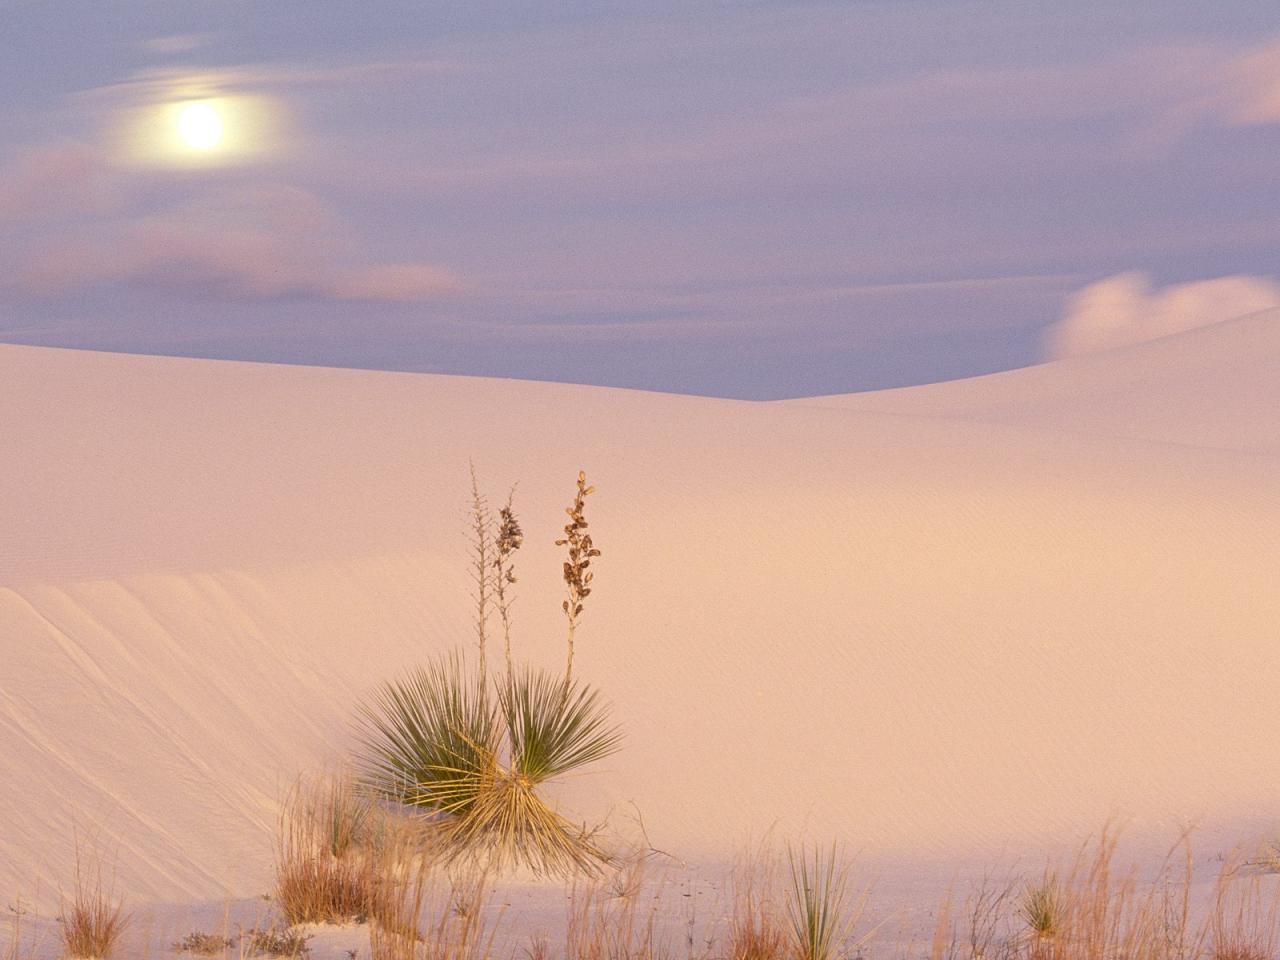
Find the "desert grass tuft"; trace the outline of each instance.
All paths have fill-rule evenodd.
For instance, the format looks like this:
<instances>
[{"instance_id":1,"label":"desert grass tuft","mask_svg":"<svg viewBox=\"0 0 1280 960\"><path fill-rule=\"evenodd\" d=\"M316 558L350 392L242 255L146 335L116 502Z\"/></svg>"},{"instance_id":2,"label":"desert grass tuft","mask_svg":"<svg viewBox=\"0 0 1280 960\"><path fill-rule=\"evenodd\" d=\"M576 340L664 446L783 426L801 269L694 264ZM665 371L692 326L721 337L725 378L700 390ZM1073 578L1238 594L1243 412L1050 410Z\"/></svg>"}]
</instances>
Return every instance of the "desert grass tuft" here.
<instances>
[{"instance_id":1,"label":"desert grass tuft","mask_svg":"<svg viewBox=\"0 0 1280 960\"><path fill-rule=\"evenodd\" d=\"M450 874L432 847L432 837L406 824L407 828L389 835L388 842L381 844L370 866L376 876L374 884L380 891L379 908L370 921L371 960L488 960L493 954L493 942L497 927L489 922L488 874L468 864Z\"/></svg>"},{"instance_id":2,"label":"desert grass tuft","mask_svg":"<svg viewBox=\"0 0 1280 960\"><path fill-rule=\"evenodd\" d=\"M1207 946L1208 960L1275 960L1280 942L1280 903L1273 885L1264 886L1260 877L1239 875L1229 863L1220 876L1214 890L1214 900L1206 925L1204 940Z\"/></svg>"},{"instance_id":3,"label":"desert grass tuft","mask_svg":"<svg viewBox=\"0 0 1280 960\"><path fill-rule=\"evenodd\" d=\"M1047 873L1018 897L1009 897L1009 888L971 899L968 938L949 919L949 903L944 903L932 954L933 960L1274 960L1280 941L1280 890L1262 885L1258 876L1246 876L1229 863L1220 874L1208 915L1200 923L1193 923L1190 902L1193 872L1190 844L1184 835L1153 879L1140 886L1133 870L1119 871L1115 864L1116 835L1106 828L1097 839L1082 847L1068 870Z\"/></svg>"},{"instance_id":4,"label":"desert grass tuft","mask_svg":"<svg viewBox=\"0 0 1280 960\"><path fill-rule=\"evenodd\" d=\"M334 923L365 919L376 906L364 858L374 803L345 776L329 776L314 780L300 780L294 787L284 805L280 819L276 857L276 899L288 924L313 922Z\"/></svg>"},{"instance_id":5,"label":"desert grass tuft","mask_svg":"<svg viewBox=\"0 0 1280 960\"><path fill-rule=\"evenodd\" d=\"M74 893L69 902L64 899L58 917L65 956L71 960L106 960L114 955L129 920L122 900L114 895L110 884L104 883L100 855L83 853L77 838L75 862Z\"/></svg>"},{"instance_id":6,"label":"desert grass tuft","mask_svg":"<svg viewBox=\"0 0 1280 960\"><path fill-rule=\"evenodd\" d=\"M997 885L985 874L961 905L961 920L953 917L952 900L950 894L939 909L937 926L930 955L931 960L1016 960L1019 938L1004 936L1007 918L1007 908L1013 897L1015 888L1013 884Z\"/></svg>"},{"instance_id":7,"label":"desert grass tuft","mask_svg":"<svg viewBox=\"0 0 1280 960\"><path fill-rule=\"evenodd\" d=\"M21 898L16 903L9 907L9 929L8 936L3 944L0 944L0 960L22 960L24 954L22 949L23 931L23 919L25 912Z\"/></svg>"},{"instance_id":8,"label":"desert grass tuft","mask_svg":"<svg viewBox=\"0 0 1280 960\"><path fill-rule=\"evenodd\" d=\"M735 866L731 881L733 902L724 954L727 960L780 960L790 956L792 944L778 892L778 860L766 844L748 854Z\"/></svg>"},{"instance_id":9,"label":"desert grass tuft","mask_svg":"<svg viewBox=\"0 0 1280 960\"><path fill-rule=\"evenodd\" d=\"M636 859L618 866L618 874L611 883L597 877L575 884L571 892L567 909L564 960L670 960L671 954L656 930L655 908L640 910L646 860Z\"/></svg>"},{"instance_id":10,"label":"desert grass tuft","mask_svg":"<svg viewBox=\"0 0 1280 960\"><path fill-rule=\"evenodd\" d=\"M834 952L851 933L857 914L848 901L847 867L839 861L837 848L833 845L826 853L816 847L810 852L787 847L791 881L787 909L792 935L792 952L796 960L833 960Z\"/></svg>"}]
</instances>

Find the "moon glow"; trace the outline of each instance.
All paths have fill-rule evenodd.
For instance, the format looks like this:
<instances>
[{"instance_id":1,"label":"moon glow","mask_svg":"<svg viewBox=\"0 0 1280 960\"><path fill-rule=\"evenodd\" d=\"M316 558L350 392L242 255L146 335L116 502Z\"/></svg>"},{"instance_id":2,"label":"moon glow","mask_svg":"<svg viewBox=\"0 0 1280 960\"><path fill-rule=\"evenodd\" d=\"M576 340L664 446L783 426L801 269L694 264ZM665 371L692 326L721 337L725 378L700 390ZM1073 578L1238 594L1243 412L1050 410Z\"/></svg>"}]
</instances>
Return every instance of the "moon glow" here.
<instances>
[{"instance_id":1,"label":"moon glow","mask_svg":"<svg viewBox=\"0 0 1280 960\"><path fill-rule=\"evenodd\" d=\"M205 152L216 149L223 139L224 127L222 118L213 104L207 101L195 101L180 105L177 115L177 131L182 144L190 150Z\"/></svg>"}]
</instances>

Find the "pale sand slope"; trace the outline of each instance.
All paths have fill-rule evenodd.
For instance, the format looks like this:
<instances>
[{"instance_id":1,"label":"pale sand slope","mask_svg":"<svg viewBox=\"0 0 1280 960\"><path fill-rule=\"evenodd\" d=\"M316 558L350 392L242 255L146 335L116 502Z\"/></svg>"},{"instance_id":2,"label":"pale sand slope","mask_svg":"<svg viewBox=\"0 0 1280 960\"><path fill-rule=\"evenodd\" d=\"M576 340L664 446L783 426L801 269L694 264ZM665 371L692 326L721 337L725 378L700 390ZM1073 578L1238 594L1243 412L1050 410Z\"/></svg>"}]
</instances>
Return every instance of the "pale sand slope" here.
<instances>
[{"instance_id":1,"label":"pale sand slope","mask_svg":"<svg viewBox=\"0 0 1280 960\"><path fill-rule=\"evenodd\" d=\"M1271 310L1141 344L981 377L902 389L801 399L789 403L918 416L957 417L1230 449L1280 452L1280 310Z\"/></svg>"},{"instance_id":2,"label":"pale sand slope","mask_svg":"<svg viewBox=\"0 0 1280 960\"><path fill-rule=\"evenodd\" d=\"M1179 371L1207 356L1218 364L1185 381L1159 377L1159 402L1194 414L1196 428L1263 450L1244 452L1111 437L1084 418L1046 428L523 382L154 358L1 346L0 362L0 893L68 877L73 823L119 850L119 885L140 899L197 900L266 890L275 804L294 772L343 756L353 704L374 684L422 658L470 640L463 527L469 457L497 495L516 479L528 542L519 559L518 649L552 666L563 656L557 533L580 466L598 487L588 510L603 555L580 641L577 669L609 694L629 736L623 753L563 791L565 810L582 817L641 810L653 844L695 858L727 858L749 832L842 839L852 847L906 857L1041 849L1048 837L1092 831L1111 813L1167 836L1180 817L1230 825L1277 810L1280 666L1280 465L1266 393L1199 398L1224 380L1269 390L1280 327L1237 323L1090 361L1048 365L1017 375L1030 398L1045 377L1064 395L1075 369L1090 385L1160 361Z\"/></svg>"}]
</instances>

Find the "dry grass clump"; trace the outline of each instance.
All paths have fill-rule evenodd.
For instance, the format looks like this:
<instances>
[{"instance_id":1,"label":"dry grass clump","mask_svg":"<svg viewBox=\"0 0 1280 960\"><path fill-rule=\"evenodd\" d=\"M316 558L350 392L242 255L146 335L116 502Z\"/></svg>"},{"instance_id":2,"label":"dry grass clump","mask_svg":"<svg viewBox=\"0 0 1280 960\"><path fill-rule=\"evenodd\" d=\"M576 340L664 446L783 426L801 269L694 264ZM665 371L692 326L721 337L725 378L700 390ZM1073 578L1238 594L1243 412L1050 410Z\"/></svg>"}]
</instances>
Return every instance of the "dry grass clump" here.
<instances>
[{"instance_id":1,"label":"dry grass clump","mask_svg":"<svg viewBox=\"0 0 1280 960\"><path fill-rule=\"evenodd\" d=\"M952 915L952 906L950 895L941 906L931 954L932 960L1014 960L1016 952L1016 940L1005 936L1006 910L1014 889L1013 885L997 886L986 875L963 903L964 928Z\"/></svg>"},{"instance_id":2,"label":"dry grass clump","mask_svg":"<svg viewBox=\"0 0 1280 960\"><path fill-rule=\"evenodd\" d=\"M363 921L375 907L375 892L370 885L364 849L373 814L373 802L345 777L332 776L314 780L300 780L291 792L281 813L276 856L276 898L289 925L312 922L339 923L350 920Z\"/></svg>"},{"instance_id":3,"label":"dry grass clump","mask_svg":"<svg viewBox=\"0 0 1280 960\"><path fill-rule=\"evenodd\" d=\"M645 868L644 859L634 859L620 866L614 882L606 884L596 877L573 887L567 909L564 960L670 960L671 954L655 931L655 907L642 911L639 906ZM530 950L531 954L539 949L536 942Z\"/></svg>"},{"instance_id":4,"label":"dry grass clump","mask_svg":"<svg viewBox=\"0 0 1280 960\"><path fill-rule=\"evenodd\" d=\"M782 908L777 895L777 861L765 848L743 858L732 876L733 911L729 921L728 940L724 953L726 960L779 960L789 955L791 944Z\"/></svg>"},{"instance_id":5,"label":"dry grass clump","mask_svg":"<svg viewBox=\"0 0 1280 960\"><path fill-rule=\"evenodd\" d=\"M1227 867L1215 887L1213 907L1207 921L1204 937L1209 960L1274 960L1280 947L1280 900L1275 892L1265 893L1261 880L1255 875L1231 879L1234 872Z\"/></svg>"},{"instance_id":6,"label":"dry grass clump","mask_svg":"<svg viewBox=\"0 0 1280 960\"><path fill-rule=\"evenodd\" d=\"M0 960L21 960L22 936L22 919L24 912L21 900L10 907L9 935L6 942L0 946Z\"/></svg>"},{"instance_id":7,"label":"dry grass clump","mask_svg":"<svg viewBox=\"0 0 1280 960\"><path fill-rule=\"evenodd\" d=\"M474 673L457 652L382 686L359 710L363 780L383 797L432 812L443 857L475 860L488 870L523 864L540 874L569 875L577 871L598 872L610 857L594 840L594 831L574 825L546 802L539 789L546 783L611 755L620 746L620 731L609 722L609 707L596 692L572 678L574 639L593 575L588 568L600 551L593 545L583 513L585 499L592 491L581 472L562 544L569 547L563 573L569 597L563 604L568 623L568 656L564 677L513 664L510 647L513 557L524 536L509 499L495 519L472 476L473 579L479 667ZM506 672L490 676L486 666L487 625L496 614L503 628Z\"/></svg>"},{"instance_id":8,"label":"dry grass clump","mask_svg":"<svg viewBox=\"0 0 1280 960\"><path fill-rule=\"evenodd\" d=\"M1116 835L1105 829L1097 841L1083 848L1066 874L1047 873L1040 882L1027 886L1020 897L1010 898L1008 889L979 896L973 903L967 936L947 919L948 905L944 905L931 960L1275 960L1280 941L1280 891L1262 886L1260 877L1245 875L1229 863L1220 873L1208 914L1198 924L1191 921L1192 859L1189 841L1184 836L1155 878L1141 885L1134 871L1118 871L1115 866Z\"/></svg>"},{"instance_id":9,"label":"dry grass clump","mask_svg":"<svg viewBox=\"0 0 1280 960\"><path fill-rule=\"evenodd\" d=\"M77 841L74 883L74 893L70 901L63 900L58 917L65 956L77 960L106 960L112 956L129 921L123 901L115 896L109 884L104 884L100 857L93 855L87 864Z\"/></svg>"},{"instance_id":10,"label":"dry grass clump","mask_svg":"<svg viewBox=\"0 0 1280 960\"><path fill-rule=\"evenodd\" d=\"M745 856L732 876L733 907L722 955L727 960L833 960L844 955L849 947L860 947L863 941L852 942L851 937L865 904L865 894L856 901L850 896L848 867L834 845L828 850L787 848L787 873L781 880L780 857L767 845Z\"/></svg>"},{"instance_id":11,"label":"dry grass clump","mask_svg":"<svg viewBox=\"0 0 1280 960\"><path fill-rule=\"evenodd\" d=\"M468 865L450 875L431 848L431 835L414 829L412 823L403 823L400 829L389 832L370 863L374 887L380 891L379 908L370 921L371 960L489 960L497 926L491 928L487 918L489 879L487 873Z\"/></svg>"},{"instance_id":12,"label":"dry grass clump","mask_svg":"<svg viewBox=\"0 0 1280 960\"><path fill-rule=\"evenodd\" d=\"M1026 928L1022 952L1031 960L1089 960L1121 956L1144 960L1183 960L1196 950L1193 931L1189 929L1191 862L1188 852L1180 878L1167 863L1158 882L1141 891L1134 871L1117 874L1113 863L1117 838L1113 831L1104 830L1093 850L1083 849L1070 873L1060 882L1049 879L1026 896L1019 908Z\"/></svg>"}]
</instances>

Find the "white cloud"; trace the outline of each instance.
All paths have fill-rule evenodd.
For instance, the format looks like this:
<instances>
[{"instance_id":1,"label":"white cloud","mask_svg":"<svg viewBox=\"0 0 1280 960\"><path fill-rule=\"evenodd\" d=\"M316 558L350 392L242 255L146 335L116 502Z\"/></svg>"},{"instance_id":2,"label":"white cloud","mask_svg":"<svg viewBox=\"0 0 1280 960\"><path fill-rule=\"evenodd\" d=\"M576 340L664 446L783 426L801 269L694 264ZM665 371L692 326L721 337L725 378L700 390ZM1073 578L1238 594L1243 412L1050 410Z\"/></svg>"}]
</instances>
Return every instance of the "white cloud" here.
<instances>
[{"instance_id":1,"label":"white cloud","mask_svg":"<svg viewBox=\"0 0 1280 960\"><path fill-rule=\"evenodd\" d=\"M1071 297L1063 319L1050 328L1045 342L1048 359L1087 354L1139 343L1280 306L1280 286L1266 277L1230 276L1154 289L1148 276L1140 272L1126 272L1088 286Z\"/></svg>"}]
</instances>

